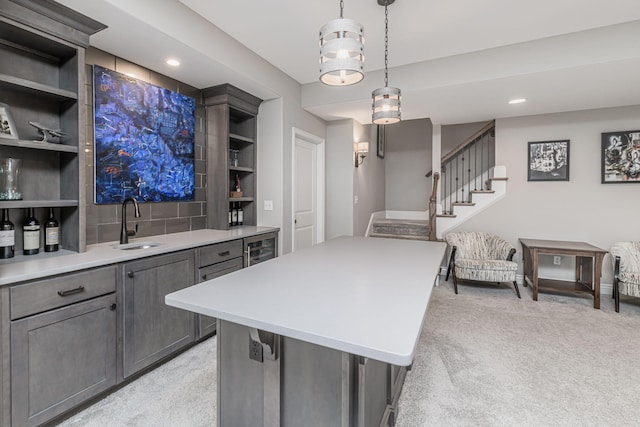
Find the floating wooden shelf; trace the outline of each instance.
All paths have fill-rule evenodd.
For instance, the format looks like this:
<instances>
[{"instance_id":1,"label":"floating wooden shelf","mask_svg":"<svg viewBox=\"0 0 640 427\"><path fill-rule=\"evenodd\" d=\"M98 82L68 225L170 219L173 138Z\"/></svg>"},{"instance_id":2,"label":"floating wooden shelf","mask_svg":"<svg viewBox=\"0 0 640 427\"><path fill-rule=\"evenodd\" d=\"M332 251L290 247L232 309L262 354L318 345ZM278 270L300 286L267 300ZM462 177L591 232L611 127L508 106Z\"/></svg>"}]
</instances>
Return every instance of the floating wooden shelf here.
<instances>
[{"instance_id":1,"label":"floating wooden shelf","mask_svg":"<svg viewBox=\"0 0 640 427\"><path fill-rule=\"evenodd\" d=\"M46 95L59 100L59 101L70 100L77 100L78 97L77 93L67 90L16 77L4 74L0 74L0 86L13 88L28 92L36 92L41 95Z\"/></svg>"},{"instance_id":2,"label":"floating wooden shelf","mask_svg":"<svg viewBox=\"0 0 640 427\"><path fill-rule=\"evenodd\" d=\"M78 200L0 200L0 209L32 208L46 208L53 207L51 208L70 207L77 207L79 204Z\"/></svg>"},{"instance_id":3,"label":"floating wooden shelf","mask_svg":"<svg viewBox=\"0 0 640 427\"><path fill-rule=\"evenodd\" d=\"M45 150L62 152L73 153L78 153L78 147L69 145L49 143L45 142L31 141L16 139L4 138L0 137L0 146L8 146L41 150Z\"/></svg>"},{"instance_id":4,"label":"floating wooden shelf","mask_svg":"<svg viewBox=\"0 0 640 427\"><path fill-rule=\"evenodd\" d=\"M230 133L229 135L229 139L243 142L250 143L255 143L255 139L253 138L243 136L236 134Z\"/></svg>"}]
</instances>

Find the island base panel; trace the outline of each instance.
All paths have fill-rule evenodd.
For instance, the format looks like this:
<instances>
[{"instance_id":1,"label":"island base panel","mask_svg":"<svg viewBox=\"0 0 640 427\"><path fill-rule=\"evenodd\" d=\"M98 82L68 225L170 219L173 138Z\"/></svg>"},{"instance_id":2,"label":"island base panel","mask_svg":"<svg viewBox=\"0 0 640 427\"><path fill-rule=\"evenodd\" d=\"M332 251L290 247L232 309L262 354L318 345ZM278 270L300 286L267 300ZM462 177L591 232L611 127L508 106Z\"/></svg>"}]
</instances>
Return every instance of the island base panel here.
<instances>
[{"instance_id":1,"label":"island base panel","mask_svg":"<svg viewBox=\"0 0 640 427\"><path fill-rule=\"evenodd\" d=\"M260 425L269 426L329 425L347 427L367 427L393 424L399 395L406 373L406 368L396 366L287 337L277 336L279 350L274 361L265 356L263 363L249 359L250 333L248 327L218 319L218 425L222 427L233 426Z\"/></svg>"}]
</instances>

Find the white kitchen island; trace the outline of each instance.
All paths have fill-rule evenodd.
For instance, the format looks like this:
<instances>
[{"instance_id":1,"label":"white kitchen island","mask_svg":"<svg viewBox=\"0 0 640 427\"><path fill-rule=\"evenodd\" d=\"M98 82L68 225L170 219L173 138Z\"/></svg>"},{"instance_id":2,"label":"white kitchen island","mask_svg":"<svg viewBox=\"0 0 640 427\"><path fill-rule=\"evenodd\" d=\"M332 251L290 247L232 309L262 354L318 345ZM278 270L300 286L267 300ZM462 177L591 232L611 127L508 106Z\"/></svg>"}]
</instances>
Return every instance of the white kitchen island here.
<instances>
[{"instance_id":1,"label":"white kitchen island","mask_svg":"<svg viewBox=\"0 0 640 427\"><path fill-rule=\"evenodd\" d=\"M217 390L218 408L218 426L369 426L392 425L406 369L412 363L434 281L439 273L446 247L445 243L358 237L342 237L167 295L165 301L169 305L218 318Z\"/></svg>"}]
</instances>

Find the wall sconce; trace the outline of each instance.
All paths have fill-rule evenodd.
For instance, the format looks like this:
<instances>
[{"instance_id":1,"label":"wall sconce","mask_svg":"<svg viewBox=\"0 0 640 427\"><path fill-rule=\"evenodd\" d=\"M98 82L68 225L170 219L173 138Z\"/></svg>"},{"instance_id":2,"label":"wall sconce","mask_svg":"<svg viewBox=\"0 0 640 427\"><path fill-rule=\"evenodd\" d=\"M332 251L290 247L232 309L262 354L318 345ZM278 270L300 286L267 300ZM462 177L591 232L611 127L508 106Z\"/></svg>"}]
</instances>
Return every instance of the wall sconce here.
<instances>
[{"instance_id":1,"label":"wall sconce","mask_svg":"<svg viewBox=\"0 0 640 427\"><path fill-rule=\"evenodd\" d=\"M366 156L369 150L369 143L367 142L359 142L354 144L355 151L354 155L355 163L354 161L355 165L356 168L363 163L364 159Z\"/></svg>"}]
</instances>

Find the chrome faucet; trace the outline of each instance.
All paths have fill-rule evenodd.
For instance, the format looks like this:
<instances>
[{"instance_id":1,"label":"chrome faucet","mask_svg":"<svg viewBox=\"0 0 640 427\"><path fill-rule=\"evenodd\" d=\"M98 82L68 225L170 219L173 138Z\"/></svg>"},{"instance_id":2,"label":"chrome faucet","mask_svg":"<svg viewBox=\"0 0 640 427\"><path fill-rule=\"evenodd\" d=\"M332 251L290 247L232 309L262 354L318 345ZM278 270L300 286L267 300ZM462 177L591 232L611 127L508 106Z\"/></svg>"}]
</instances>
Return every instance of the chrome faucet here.
<instances>
[{"instance_id":1,"label":"chrome faucet","mask_svg":"<svg viewBox=\"0 0 640 427\"><path fill-rule=\"evenodd\" d=\"M120 239L120 244L128 244L128 236L135 236L137 229L137 223L136 226L136 231L131 231L127 230L126 219L126 206L127 202L132 202L135 210L134 214L137 219L141 216L140 214L139 207L137 201L133 198L129 197L124 200L122 204L122 221Z\"/></svg>"}]
</instances>

